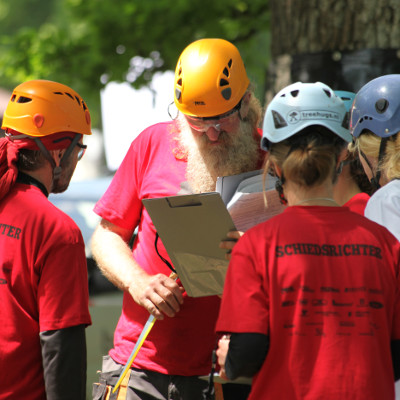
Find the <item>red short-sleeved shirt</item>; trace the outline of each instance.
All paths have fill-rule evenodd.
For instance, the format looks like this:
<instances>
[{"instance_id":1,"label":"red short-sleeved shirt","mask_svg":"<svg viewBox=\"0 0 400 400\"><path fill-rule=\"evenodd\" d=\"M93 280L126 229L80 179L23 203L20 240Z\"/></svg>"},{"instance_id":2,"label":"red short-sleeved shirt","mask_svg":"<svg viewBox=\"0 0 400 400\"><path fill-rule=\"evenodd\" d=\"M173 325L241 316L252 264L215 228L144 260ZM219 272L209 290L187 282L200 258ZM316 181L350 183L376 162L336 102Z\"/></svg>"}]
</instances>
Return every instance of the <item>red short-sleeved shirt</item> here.
<instances>
[{"instance_id":1,"label":"red short-sleeved shirt","mask_svg":"<svg viewBox=\"0 0 400 400\"><path fill-rule=\"evenodd\" d=\"M226 279L220 313L216 328L218 332L252 332L270 335L270 350L261 369L253 381L250 400L269 399L394 399L394 382L389 341L400 338L399 267L400 252L399 243L386 229L343 207L296 207L288 208L281 214L247 232L235 246Z\"/></svg>"},{"instance_id":2,"label":"red short-sleeved shirt","mask_svg":"<svg viewBox=\"0 0 400 400\"><path fill-rule=\"evenodd\" d=\"M361 215L364 215L364 213L367 203L370 198L370 196L366 193L362 192L355 195L347 202L342 206L346 207L352 211L357 213Z\"/></svg>"},{"instance_id":3,"label":"red short-sleeved shirt","mask_svg":"<svg viewBox=\"0 0 400 400\"><path fill-rule=\"evenodd\" d=\"M50 203L45 196L37 187L17 183L12 190L0 203L0 302L1 306L0 319L1 332L0 337L0 372L1 380L0 399L41 399L45 398L41 351L39 332L60 329L78 325L91 323L88 306L88 286L86 260L83 240L80 230L70 218Z\"/></svg>"},{"instance_id":4,"label":"red short-sleeved shirt","mask_svg":"<svg viewBox=\"0 0 400 400\"><path fill-rule=\"evenodd\" d=\"M149 216L142 204L142 199L190 193L185 176L187 163L177 147L173 123L161 123L148 128L135 139L107 191L96 205L95 212L105 219L116 225L132 231L138 226L138 234L133 249L133 256L146 272L150 274L163 273L168 276L171 272L156 253L154 244L155 240L155 229ZM211 365L211 354L216 342L214 328L219 308L220 300L217 296L198 298L190 298L184 292L184 303L179 312L174 318L165 318L155 324L134 361L133 367L171 374L189 376L209 373ZM136 304L128 293L124 293L122 312L114 336L114 348L109 352L113 359L122 364L126 363L149 315L144 308ZM159 239L158 247L161 254L168 259L166 250Z\"/></svg>"}]
</instances>

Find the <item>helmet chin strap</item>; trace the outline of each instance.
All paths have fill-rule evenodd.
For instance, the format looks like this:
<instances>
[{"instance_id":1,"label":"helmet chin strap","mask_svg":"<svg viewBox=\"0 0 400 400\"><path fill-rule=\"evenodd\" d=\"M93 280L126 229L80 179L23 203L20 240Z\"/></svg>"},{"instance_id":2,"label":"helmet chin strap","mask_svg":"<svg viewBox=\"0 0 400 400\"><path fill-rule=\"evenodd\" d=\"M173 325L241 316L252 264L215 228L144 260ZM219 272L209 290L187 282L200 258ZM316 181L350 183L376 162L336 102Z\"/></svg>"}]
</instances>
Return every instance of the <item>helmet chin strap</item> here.
<instances>
[{"instance_id":1,"label":"helmet chin strap","mask_svg":"<svg viewBox=\"0 0 400 400\"><path fill-rule=\"evenodd\" d=\"M34 140L37 145L45 157L49 162L52 168L53 174L53 181L58 179L61 175L63 165L72 152L74 148L83 135L80 134L76 134L72 141L70 145L66 150L63 156L60 161L60 164L57 166L53 158L48 150L44 145L40 139L36 137Z\"/></svg>"}]
</instances>

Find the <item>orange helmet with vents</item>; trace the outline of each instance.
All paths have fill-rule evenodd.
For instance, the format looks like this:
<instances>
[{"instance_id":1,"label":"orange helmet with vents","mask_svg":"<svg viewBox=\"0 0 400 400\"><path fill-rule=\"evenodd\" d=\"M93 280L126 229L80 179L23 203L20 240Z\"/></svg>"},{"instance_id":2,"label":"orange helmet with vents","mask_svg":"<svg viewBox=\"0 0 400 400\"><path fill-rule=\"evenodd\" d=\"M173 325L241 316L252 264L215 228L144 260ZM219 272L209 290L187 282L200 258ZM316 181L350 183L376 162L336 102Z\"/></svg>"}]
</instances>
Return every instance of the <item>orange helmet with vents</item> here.
<instances>
[{"instance_id":1,"label":"orange helmet with vents","mask_svg":"<svg viewBox=\"0 0 400 400\"><path fill-rule=\"evenodd\" d=\"M243 61L237 48L231 43L222 39L201 39L192 43L185 48L178 61L175 72L174 91L174 100L177 107L184 114L196 117L211 117L226 113L235 107L239 102L249 86L249 82Z\"/></svg>"},{"instance_id":2,"label":"orange helmet with vents","mask_svg":"<svg viewBox=\"0 0 400 400\"><path fill-rule=\"evenodd\" d=\"M60 132L71 132L88 135L91 135L91 120L89 110L79 94L67 86L56 82L44 80L31 80L17 86L14 90L3 116L2 129L10 129L34 137L42 137Z\"/></svg>"}]
</instances>

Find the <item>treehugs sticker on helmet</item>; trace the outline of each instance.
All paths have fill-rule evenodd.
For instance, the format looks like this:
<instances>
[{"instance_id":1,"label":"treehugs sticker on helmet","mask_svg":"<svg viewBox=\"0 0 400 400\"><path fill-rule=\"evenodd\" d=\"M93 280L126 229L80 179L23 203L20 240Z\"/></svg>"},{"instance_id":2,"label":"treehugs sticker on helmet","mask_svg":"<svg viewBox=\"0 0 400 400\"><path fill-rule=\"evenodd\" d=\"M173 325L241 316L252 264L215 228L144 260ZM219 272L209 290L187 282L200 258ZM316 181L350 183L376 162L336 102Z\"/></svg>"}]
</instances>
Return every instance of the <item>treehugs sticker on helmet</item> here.
<instances>
[{"instance_id":1,"label":"treehugs sticker on helmet","mask_svg":"<svg viewBox=\"0 0 400 400\"><path fill-rule=\"evenodd\" d=\"M329 120L339 122L341 122L341 117L338 113L329 111L321 110L309 110L303 111L291 110L287 116L287 120L289 124L296 124L301 121L310 121L314 120L314 121L318 122L322 120Z\"/></svg>"}]
</instances>

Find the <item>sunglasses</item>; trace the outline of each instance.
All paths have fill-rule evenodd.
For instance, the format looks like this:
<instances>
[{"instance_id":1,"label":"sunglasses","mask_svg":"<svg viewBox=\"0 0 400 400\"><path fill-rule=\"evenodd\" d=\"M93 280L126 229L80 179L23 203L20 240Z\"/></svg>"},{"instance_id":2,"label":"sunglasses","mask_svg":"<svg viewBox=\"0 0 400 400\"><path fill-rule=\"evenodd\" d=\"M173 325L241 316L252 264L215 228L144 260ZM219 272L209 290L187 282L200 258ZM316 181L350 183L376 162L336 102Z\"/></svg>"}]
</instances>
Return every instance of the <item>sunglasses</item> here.
<instances>
[{"instance_id":1,"label":"sunglasses","mask_svg":"<svg viewBox=\"0 0 400 400\"><path fill-rule=\"evenodd\" d=\"M86 151L87 147L87 145L84 145L80 143L76 143L76 144L79 148L80 149L78 153L78 161L80 161L84 155Z\"/></svg>"},{"instance_id":2,"label":"sunglasses","mask_svg":"<svg viewBox=\"0 0 400 400\"><path fill-rule=\"evenodd\" d=\"M195 130L199 132L205 133L212 127L218 132L224 131L228 131L231 126L236 119L237 115L236 114L240 111L243 97L238 104L231 110L226 113L219 116L213 117L194 117L185 115L187 121L190 127Z\"/></svg>"}]
</instances>

